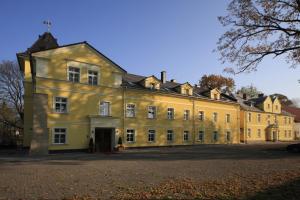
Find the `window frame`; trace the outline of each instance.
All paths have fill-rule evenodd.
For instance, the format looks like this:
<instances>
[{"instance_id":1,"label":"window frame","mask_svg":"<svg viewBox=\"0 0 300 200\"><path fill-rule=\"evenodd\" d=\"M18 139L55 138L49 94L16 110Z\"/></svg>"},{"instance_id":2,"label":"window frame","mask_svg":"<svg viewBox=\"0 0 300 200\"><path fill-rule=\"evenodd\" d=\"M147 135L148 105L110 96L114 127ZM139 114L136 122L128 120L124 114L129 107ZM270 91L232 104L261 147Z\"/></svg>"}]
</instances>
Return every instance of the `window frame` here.
<instances>
[{"instance_id":1,"label":"window frame","mask_svg":"<svg viewBox=\"0 0 300 200\"><path fill-rule=\"evenodd\" d=\"M190 135L188 130L184 130L183 133L183 142L189 142L190 138L189 135ZM186 136L187 136L187 137L186 138Z\"/></svg>"},{"instance_id":2,"label":"window frame","mask_svg":"<svg viewBox=\"0 0 300 200\"><path fill-rule=\"evenodd\" d=\"M58 96L54 96L53 99L53 109L54 113L65 114L69 113L69 101L68 97ZM56 98L61 98L66 99L66 111L63 112L59 111L56 110L56 102L57 104ZM60 102L58 103L62 103L64 102Z\"/></svg>"},{"instance_id":3,"label":"window frame","mask_svg":"<svg viewBox=\"0 0 300 200\"><path fill-rule=\"evenodd\" d=\"M225 119L226 123L230 123L231 121L231 115L230 114L226 114L226 121Z\"/></svg>"},{"instance_id":4,"label":"window frame","mask_svg":"<svg viewBox=\"0 0 300 200\"><path fill-rule=\"evenodd\" d=\"M75 83L81 83L81 68L80 67L68 66L67 73L67 78L69 82ZM73 77L73 80L70 80L70 73L77 74L78 74L79 78L78 76L78 82L76 80L75 82ZM79 69L79 72L72 72L71 73L70 68L77 69Z\"/></svg>"},{"instance_id":5,"label":"window frame","mask_svg":"<svg viewBox=\"0 0 300 200\"><path fill-rule=\"evenodd\" d=\"M149 129L148 132L148 141L150 143L155 143L156 141L156 130L154 129ZM150 139L150 135L153 135L153 139L151 142L149 139ZM150 132L153 131L152 133Z\"/></svg>"},{"instance_id":6,"label":"window frame","mask_svg":"<svg viewBox=\"0 0 300 200\"><path fill-rule=\"evenodd\" d=\"M174 131L170 129L168 130L167 131L167 139L166 137L167 141L168 142L170 143L174 141ZM171 138L173 139L169 140L169 135L173 136Z\"/></svg>"},{"instance_id":7,"label":"window frame","mask_svg":"<svg viewBox=\"0 0 300 200\"><path fill-rule=\"evenodd\" d=\"M247 138L251 138L251 129L249 127L247 130Z\"/></svg>"},{"instance_id":8,"label":"window frame","mask_svg":"<svg viewBox=\"0 0 300 200\"><path fill-rule=\"evenodd\" d=\"M125 114L126 118L135 118L136 116L136 105L133 103L127 103L126 106L126 113ZM128 111L129 111L132 109L133 109L133 116L130 116ZM128 106L134 106L132 107L134 108L130 108L130 110L129 110Z\"/></svg>"},{"instance_id":9,"label":"window frame","mask_svg":"<svg viewBox=\"0 0 300 200\"><path fill-rule=\"evenodd\" d=\"M136 141L136 130L134 129L126 129L126 143L135 143ZM133 135L132 137L132 141L128 141L128 137L129 139L128 135ZM133 133L129 134L128 133L128 131L133 131Z\"/></svg>"},{"instance_id":10,"label":"window frame","mask_svg":"<svg viewBox=\"0 0 300 200\"><path fill-rule=\"evenodd\" d=\"M198 111L198 118L200 121L204 121L205 117L204 111Z\"/></svg>"},{"instance_id":11,"label":"window frame","mask_svg":"<svg viewBox=\"0 0 300 200\"><path fill-rule=\"evenodd\" d=\"M259 112L257 115L257 122L260 123L261 123L261 114Z\"/></svg>"},{"instance_id":12,"label":"window frame","mask_svg":"<svg viewBox=\"0 0 300 200\"><path fill-rule=\"evenodd\" d=\"M150 119L156 119L157 111L157 110L156 106L149 105L147 108L147 118ZM153 111L153 117L149 117L150 109L150 108L154 108L155 109L151 111Z\"/></svg>"},{"instance_id":13,"label":"window frame","mask_svg":"<svg viewBox=\"0 0 300 200\"><path fill-rule=\"evenodd\" d=\"M95 86L99 85L99 74L100 74L98 70L96 70L88 69L87 72L87 81L88 85ZM90 84L89 79L90 75L90 71L91 72L97 73L96 78L97 83L95 84ZM95 76L94 74L93 77Z\"/></svg>"},{"instance_id":14,"label":"window frame","mask_svg":"<svg viewBox=\"0 0 300 200\"><path fill-rule=\"evenodd\" d=\"M213 112L213 122L217 122L218 120L218 113L217 112Z\"/></svg>"},{"instance_id":15,"label":"window frame","mask_svg":"<svg viewBox=\"0 0 300 200\"><path fill-rule=\"evenodd\" d=\"M186 109L185 108L183 115L183 120L186 121L190 120L190 110Z\"/></svg>"},{"instance_id":16,"label":"window frame","mask_svg":"<svg viewBox=\"0 0 300 200\"><path fill-rule=\"evenodd\" d=\"M106 117L111 116L111 103L112 102L108 101L103 100L105 101L100 101L99 104L99 116ZM108 111L107 115L102 115L101 112L101 103L107 103L108 105L108 106L107 113Z\"/></svg>"},{"instance_id":17,"label":"window frame","mask_svg":"<svg viewBox=\"0 0 300 200\"><path fill-rule=\"evenodd\" d=\"M203 130L199 130L198 133L198 140L197 138L198 141L203 143L204 141L204 137L205 131ZM200 134L202 137L202 139L200 139Z\"/></svg>"},{"instance_id":18,"label":"window frame","mask_svg":"<svg viewBox=\"0 0 300 200\"><path fill-rule=\"evenodd\" d=\"M66 127L53 127L52 130L52 145L64 145L68 144L67 141L67 133L68 131ZM65 142L63 143L60 142L58 143L55 142L55 135L58 133L54 130L57 129L65 129L65 134L64 132L65 138ZM58 134L61 135L63 134Z\"/></svg>"},{"instance_id":19,"label":"window frame","mask_svg":"<svg viewBox=\"0 0 300 200\"><path fill-rule=\"evenodd\" d=\"M219 134L218 131L213 131L213 139L212 137L213 141L214 142L218 142L219 138Z\"/></svg>"},{"instance_id":20,"label":"window frame","mask_svg":"<svg viewBox=\"0 0 300 200\"><path fill-rule=\"evenodd\" d=\"M167 110L167 119L170 120L174 120L175 118L175 109L171 107L168 107ZM173 114L171 115L169 115L169 110L170 109L173 111L171 113ZM170 118L169 116L170 116L172 117Z\"/></svg>"}]
</instances>

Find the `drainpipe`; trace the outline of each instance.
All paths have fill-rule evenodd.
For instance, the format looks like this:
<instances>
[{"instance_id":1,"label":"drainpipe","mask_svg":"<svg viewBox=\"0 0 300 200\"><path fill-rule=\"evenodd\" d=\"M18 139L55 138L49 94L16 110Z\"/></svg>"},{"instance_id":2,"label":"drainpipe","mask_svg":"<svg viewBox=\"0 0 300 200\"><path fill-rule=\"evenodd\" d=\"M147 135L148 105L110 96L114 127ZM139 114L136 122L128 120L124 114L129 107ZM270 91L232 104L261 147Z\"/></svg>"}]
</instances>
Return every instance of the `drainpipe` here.
<instances>
[{"instance_id":1,"label":"drainpipe","mask_svg":"<svg viewBox=\"0 0 300 200\"><path fill-rule=\"evenodd\" d=\"M196 100L192 99L193 105L193 144L195 144L195 135L196 137L195 128L195 101Z\"/></svg>"}]
</instances>

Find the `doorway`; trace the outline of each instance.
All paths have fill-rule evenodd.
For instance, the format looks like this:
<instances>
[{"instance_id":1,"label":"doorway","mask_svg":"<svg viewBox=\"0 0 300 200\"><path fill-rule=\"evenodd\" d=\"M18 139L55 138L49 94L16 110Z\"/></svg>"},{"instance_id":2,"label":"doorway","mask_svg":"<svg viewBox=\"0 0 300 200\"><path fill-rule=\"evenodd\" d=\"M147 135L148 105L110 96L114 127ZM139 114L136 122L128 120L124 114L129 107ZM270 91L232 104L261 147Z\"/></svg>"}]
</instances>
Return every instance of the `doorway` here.
<instances>
[{"instance_id":1,"label":"doorway","mask_svg":"<svg viewBox=\"0 0 300 200\"><path fill-rule=\"evenodd\" d=\"M111 128L95 128L95 151L98 152L111 152L112 150L112 137L113 129Z\"/></svg>"}]
</instances>

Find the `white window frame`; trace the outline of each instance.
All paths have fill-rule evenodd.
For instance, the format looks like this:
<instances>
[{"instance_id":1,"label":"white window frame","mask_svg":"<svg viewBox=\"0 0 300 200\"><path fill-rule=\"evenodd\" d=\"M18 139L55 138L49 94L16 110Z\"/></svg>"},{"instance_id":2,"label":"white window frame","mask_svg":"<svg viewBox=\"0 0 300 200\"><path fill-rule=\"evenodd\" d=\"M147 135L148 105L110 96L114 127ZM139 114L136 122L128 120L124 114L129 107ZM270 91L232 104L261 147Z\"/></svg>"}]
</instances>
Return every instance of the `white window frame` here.
<instances>
[{"instance_id":1,"label":"white window frame","mask_svg":"<svg viewBox=\"0 0 300 200\"><path fill-rule=\"evenodd\" d=\"M218 114L219 113L215 112L213 114L213 122L217 122L218 120Z\"/></svg>"},{"instance_id":2,"label":"white window frame","mask_svg":"<svg viewBox=\"0 0 300 200\"><path fill-rule=\"evenodd\" d=\"M126 142L129 143L135 143L136 139L136 130L134 129L126 129ZM132 137L133 141L128 141L128 135L133 135ZM128 131L133 131L133 133L129 134L128 133Z\"/></svg>"},{"instance_id":3,"label":"white window frame","mask_svg":"<svg viewBox=\"0 0 300 200\"><path fill-rule=\"evenodd\" d=\"M105 101L100 101L99 104L99 115L103 117L111 116L111 102L107 101L103 100ZM108 107L107 112L108 112L106 116L104 112L104 114L102 113L101 112L101 104L104 103L108 104Z\"/></svg>"},{"instance_id":4,"label":"white window frame","mask_svg":"<svg viewBox=\"0 0 300 200\"><path fill-rule=\"evenodd\" d=\"M68 131L66 127L55 127L53 128L52 129L52 144L55 145L63 145L67 144L67 133ZM55 129L65 129L65 135L64 133L65 137L65 143L60 143L62 142L56 143L55 142L55 136L57 132L55 132Z\"/></svg>"},{"instance_id":5,"label":"white window frame","mask_svg":"<svg viewBox=\"0 0 300 200\"><path fill-rule=\"evenodd\" d=\"M155 143L156 139L156 130L154 129L149 129L148 132L148 142L151 143ZM150 141L150 135L153 135L153 140Z\"/></svg>"},{"instance_id":6,"label":"white window frame","mask_svg":"<svg viewBox=\"0 0 300 200\"><path fill-rule=\"evenodd\" d=\"M214 142L218 142L219 138L219 134L218 131L213 131L213 139L212 137L213 141ZM216 137L215 138L215 136L216 136Z\"/></svg>"},{"instance_id":7,"label":"white window frame","mask_svg":"<svg viewBox=\"0 0 300 200\"><path fill-rule=\"evenodd\" d=\"M259 129L258 128L257 133L258 138L261 138L261 129Z\"/></svg>"},{"instance_id":8,"label":"white window frame","mask_svg":"<svg viewBox=\"0 0 300 200\"><path fill-rule=\"evenodd\" d=\"M198 141L203 142L204 142L205 132L204 130L199 130L198 133ZM202 139L200 139L200 135L202 135Z\"/></svg>"},{"instance_id":9,"label":"white window frame","mask_svg":"<svg viewBox=\"0 0 300 200\"><path fill-rule=\"evenodd\" d=\"M170 107L168 107L167 110L167 118L168 120L172 120L175 119L175 109ZM169 109L171 109L170 111L169 113ZM172 114L169 114L170 113Z\"/></svg>"},{"instance_id":10,"label":"white window frame","mask_svg":"<svg viewBox=\"0 0 300 200\"><path fill-rule=\"evenodd\" d=\"M188 120L190 119L190 110L186 110L188 109L184 110L183 120L187 121Z\"/></svg>"},{"instance_id":11,"label":"white window frame","mask_svg":"<svg viewBox=\"0 0 300 200\"><path fill-rule=\"evenodd\" d=\"M252 113L248 113L247 118L248 118L248 122L252 122Z\"/></svg>"},{"instance_id":12,"label":"white window frame","mask_svg":"<svg viewBox=\"0 0 300 200\"><path fill-rule=\"evenodd\" d=\"M54 96L53 99L53 111L56 113L65 114L63 113L68 113L69 111L69 99L66 97L58 96ZM56 98L62 98L66 99L66 104L65 102L66 106L66 111L57 111L56 108L56 102L57 104ZM58 103L62 103L64 102L60 102Z\"/></svg>"},{"instance_id":13,"label":"white window frame","mask_svg":"<svg viewBox=\"0 0 300 200\"><path fill-rule=\"evenodd\" d=\"M99 74L100 74L98 70L96 70L88 69L87 72L87 81L88 85L95 86L99 85ZM97 75L92 74L92 77L95 77L96 75L97 84L94 84L92 80L92 84L89 83L90 72L97 73Z\"/></svg>"},{"instance_id":14,"label":"white window frame","mask_svg":"<svg viewBox=\"0 0 300 200\"><path fill-rule=\"evenodd\" d=\"M167 131L167 142L173 142L174 140L174 131L170 129L168 130ZM171 139L172 137L172 140L169 140L169 135L172 135Z\"/></svg>"},{"instance_id":15,"label":"white window frame","mask_svg":"<svg viewBox=\"0 0 300 200\"><path fill-rule=\"evenodd\" d=\"M198 118L200 121L204 121L205 116L204 111L198 111Z\"/></svg>"},{"instance_id":16,"label":"white window frame","mask_svg":"<svg viewBox=\"0 0 300 200\"><path fill-rule=\"evenodd\" d=\"M155 119L156 117L157 110L156 106L148 106L147 117L149 119ZM151 111L151 114L150 113L150 108L154 109ZM150 115L152 114L154 116L150 117Z\"/></svg>"},{"instance_id":17,"label":"white window frame","mask_svg":"<svg viewBox=\"0 0 300 200\"><path fill-rule=\"evenodd\" d=\"M80 83L81 81L81 68L80 67L68 66L67 75L68 81L69 81L73 83ZM79 75L78 82L73 81L75 80L70 80L70 72L76 74L78 74ZM79 69L79 72L71 72L70 69L71 68Z\"/></svg>"},{"instance_id":18,"label":"white window frame","mask_svg":"<svg viewBox=\"0 0 300 200\"><path fill-rule=\"evenodd\" d=\"M250 138L251 138L251 129L249 127L247 130L247 137Z\"/></svg>"},{"instance_id":19,"label":"white window frame","mask_svg":"<svg viewBox=\"0 0 300 200\"><path fill-rule=\"evenodd\" d=\"M189 135L190 137L190 135L188 130L184 130L186 131L183 131L183 140L184 142L188 142L190 139ZM186 137L185 136L187 136L187 140Z\"/></svg>"},{"instance_id":20,"label":"white window frame","mask_svg":"<svg viewBox=\"0 0 300 200\"><path fill-rule=\"evenodd\" d=\"M232 140L231 135L231 131L227 130L229 131L226 131L226 142L231 142ZM229 133L229 138L228 136Z\"/></svg>"},{"instance_id":21,"label":"white window frame","mask_svg":"<svg viewBox=\"0 0 300 200\"><path fill-rule=\"evenodd\" d=\"M136 117L136 105L132 103L128 103L127 105L126 103L126 117L128 118L132 118ZM132 111L133 109L133 111L132 115L128 114L131 113L128 111ZM133 106L133 108L130 108L129 110L129 106Z\"/></svg>"},{"instance_id":22,"label":"white window frame","mask_svg":"<svg viewBox=\"0 0 300 200\"><path fill-rule=\"evenodd\" d=\"M261 114L257 114L257 122L260 123L261 123Z\"/></svg>"},{"instance_id":23,"label":"white window frame","mask_svg":"<svg viewBox=\"0 0 300 200\"><path fill-rule=\"evenodd\" d=\"M230 123L231 121L231 115L230 114L226 114L226 123Z\"/></svg>"}]
</instances>

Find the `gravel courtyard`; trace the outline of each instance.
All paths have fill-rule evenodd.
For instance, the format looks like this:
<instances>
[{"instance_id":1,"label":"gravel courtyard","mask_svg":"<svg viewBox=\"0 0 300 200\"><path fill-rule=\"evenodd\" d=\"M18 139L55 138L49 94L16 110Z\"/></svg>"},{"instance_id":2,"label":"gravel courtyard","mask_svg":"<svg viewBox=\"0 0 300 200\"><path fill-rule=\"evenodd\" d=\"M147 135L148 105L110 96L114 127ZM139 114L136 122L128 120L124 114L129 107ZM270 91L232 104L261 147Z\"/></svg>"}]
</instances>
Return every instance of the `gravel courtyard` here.
<instances>
[{"instance_id":1,"label":"gravel courtyard","mask_svg":"<svg viewBox=\"0 0 300 200\"><path fill-rule=\"evenodd\" d=\"M112 154L88 154L84 153L51 155L44 157L37 157L8 155L0 152L0 200L5 199L58 199L69 198L75 195L83 196L86 195L103 199L113 198L115 192L123 189L134 188L142 188L160 183L169 179L182 179L189 178L196 181L219 180L237 176L257 176L281 172L284 173L291 171L300 171L300 154L290 153L284 151L287 143L271 144L233 145L208 145L181 147L173 147L141 149L132 149Z\"/></svg>"}]
</instances>

